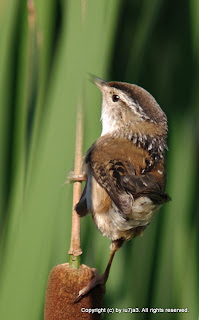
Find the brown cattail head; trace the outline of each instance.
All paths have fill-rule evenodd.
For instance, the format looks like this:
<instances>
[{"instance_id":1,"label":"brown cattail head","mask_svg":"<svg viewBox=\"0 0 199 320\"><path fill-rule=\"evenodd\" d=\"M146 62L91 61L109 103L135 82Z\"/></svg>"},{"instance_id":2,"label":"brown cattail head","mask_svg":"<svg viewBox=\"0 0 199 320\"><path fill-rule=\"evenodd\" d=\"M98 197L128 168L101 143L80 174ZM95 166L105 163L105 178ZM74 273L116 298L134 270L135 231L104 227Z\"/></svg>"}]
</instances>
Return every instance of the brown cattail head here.
<instances>
[{"instance_id":1,"label":"brown cattail head","mask_svg":"<svg viewBox=\"0 0 199 320\"><path fill-rule=\"evenodd\" d=\"M96 319L94 320L101 319L101 316L98 312L98 308L102 308L102 301L104 293L104 288L98 285L93 289L84 297L76 303L74 302L78 295L79 291L87 285L91 280L94 276L94 270L86 265L81 265L79 269L71 268L68 263L58 265L51 270L48 281L47 286L46 295L44 316L44 320L63 320ZM97 310L92 313L86 312L87 309Z\"/></svg>"}]
</instances>

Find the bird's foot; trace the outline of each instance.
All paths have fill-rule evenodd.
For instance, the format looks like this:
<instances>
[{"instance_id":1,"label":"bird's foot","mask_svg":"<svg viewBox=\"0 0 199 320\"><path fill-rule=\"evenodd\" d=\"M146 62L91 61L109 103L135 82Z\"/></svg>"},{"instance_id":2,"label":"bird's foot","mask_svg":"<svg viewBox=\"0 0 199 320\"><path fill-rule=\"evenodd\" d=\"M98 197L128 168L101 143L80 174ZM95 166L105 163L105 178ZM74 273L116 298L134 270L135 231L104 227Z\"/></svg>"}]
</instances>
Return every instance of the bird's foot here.
<instances>
[{"instance_id":1,"label":"bird's foot","mask_svg":"<svg viewBox=\"0 0 199 320\"><path fill-rule=\"evenodd\" d=\"M90 282L89 284L79 291L78 295L74 302L76 302L75 303L79 301L94 288L99 285L101 285L105 292L105 286L107 279L107 277L105 273L103 274L98 274L98 273L97 269L93 269L94 273L94 277Z\"/></svg>"},{"instance_id":2,"label":"bird's foot","mask_svg":"<svg viewBox=\"0 0 199 320\"><path fill-rule=\"evenodd\" d=\"M68 184L74 182L81 182L86 181L87 176L85 172L84 172L81 174L74 174L74 172L72 171L70 171L67 176L65 183L66 184Z\"/></svg>"},{"instance_id":3,"label":"bird's foot","mask_svg":"<svg viewBox=\"0 0 199 320\"><path fill-rule=\"evenodd\" d=\"M110 270L114 256L117 250L120 248L124 241L123 239L117 239L119 240L112 241L111 249L109 258L108 263L105 270L103 274L98 274L98 273L97 269L93 268L94 277L87 286L80 290L78 295L74 302L78 302L80 300L88 293L94 288L98 285L101 285L105 293L105 286L109 276Z\"/></svg>"}]
</instances>

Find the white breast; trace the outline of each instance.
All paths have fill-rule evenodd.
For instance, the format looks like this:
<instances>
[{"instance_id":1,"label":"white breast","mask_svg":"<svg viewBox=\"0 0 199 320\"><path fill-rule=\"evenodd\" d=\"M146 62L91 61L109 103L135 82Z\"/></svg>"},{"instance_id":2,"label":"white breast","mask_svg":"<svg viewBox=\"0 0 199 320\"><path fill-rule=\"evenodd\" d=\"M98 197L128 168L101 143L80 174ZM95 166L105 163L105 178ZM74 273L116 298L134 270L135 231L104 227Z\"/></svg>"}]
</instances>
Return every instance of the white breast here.
<instances>
[{"instance_id":1,"label":"white breast","mask_svg":"<svg viewBox=\"0 0 199 320\"><path fill-rule=\"evenodd\" d=\"M102 131L101 136L106 134L109 133L113 133L111 132L115 131L116 127L116 121L112 118L114 117L110 116L110 112L107 112L107 107L102 105L102 112L101 116L102 126Z\"/></svg>"}]
</instances>

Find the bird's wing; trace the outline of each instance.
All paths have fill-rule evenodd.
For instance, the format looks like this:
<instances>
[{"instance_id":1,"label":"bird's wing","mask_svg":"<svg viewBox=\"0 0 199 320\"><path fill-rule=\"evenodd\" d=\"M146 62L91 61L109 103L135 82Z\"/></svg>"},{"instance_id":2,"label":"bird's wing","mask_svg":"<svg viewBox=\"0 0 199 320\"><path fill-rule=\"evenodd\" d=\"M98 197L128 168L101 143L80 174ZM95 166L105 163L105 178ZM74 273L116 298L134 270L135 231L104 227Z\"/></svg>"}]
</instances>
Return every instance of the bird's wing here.
<instances>
[{"instance_id":1,"label":"bird's wing","mask_svg":"<svg viewBox=\"0 0 199 320\"><path fill-rule=\"evenodd\" d=\"M123 174L123 166L119 164L119 161L113 160L108 163L103 165L96 163L91 162L90 165L91 170L92 174L101 187L104 188L111 198L112 200L119 209L119 210L125 214L130 214L132 209L132 200L133 200L131 195L125 191L120 182L122 174Z\"/></svg>"},{"instance_id":2,"label":"bird's wing","mask_svg":"<svg viewBox=\"0 0 199 320\"><path fill-rule=\"evenodd\" d=\"M149 172L141 174L137 174L136 166L133 162L133 160L126 156L127 160L121 158L119 153L115 153L117 158L111 160L111 156L107 151L102 148L99 149L94 145L88 152L86 160L90 168L92 174L101 187L105 189L115 204L123 214L127 215L131 213L133 201L137 198L141 196L146 196L150 198L154 203L161 204L169 200L169 197L165 194L164 189L164 183L161 183L161 179L158 175L154 174L155 172L153 166L153 172Z\"/></svg>"},{"instance_id":3,"label":"bird's wing","mask_svg":"<svg viewBox=\"0 0 199 320\"><path fill-rule=\"evenodd\" d=\"M148 196L153 202L158 204L162 204L165 202L170 200L169 196L165 193L161 185L157 176L152 174L153 173L147 173L147 174L135 176L130 175L126 175L122 177L121 178L121 184L122 186L126 191L131 193L136 198L140 196Z\"/></svg>"}]
</instances>

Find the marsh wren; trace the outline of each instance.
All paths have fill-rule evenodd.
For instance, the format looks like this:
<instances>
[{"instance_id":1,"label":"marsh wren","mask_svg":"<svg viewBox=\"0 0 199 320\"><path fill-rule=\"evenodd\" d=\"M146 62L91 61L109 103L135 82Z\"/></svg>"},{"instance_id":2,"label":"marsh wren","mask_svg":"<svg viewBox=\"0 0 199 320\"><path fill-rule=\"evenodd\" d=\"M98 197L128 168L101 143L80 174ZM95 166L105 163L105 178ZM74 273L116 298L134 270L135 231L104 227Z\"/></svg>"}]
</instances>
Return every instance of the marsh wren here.
<instances>
[{"instance_id":1,"label":"marsh wren","mask_svg":"<svg viewBox=\"0 0 199 320\"><path fill-rule=\"evenodd\" d=\"M142 234L144 230L151 222L155 214L162 204L170 200L169 196L165 192L166 173L165 172L165 150L167 150L167 145L166 141L168 128L166 115L151 94L139 86L121 82L107 82L94 76L93 81L100 90L102 94L102 110L101 114L102 126L102 131L101 136L90 148L87 152L85 159L86 172L87 176L85 187L80 200L76 207L77 212L81 217L90 212L95 224L102 234L110 238L112 242L110 248L111 252L109 261L106 269L103 275L96 276L87 287L80 291L79 297L82 297L96 285L107 281L111 265L115 252L122 246L124 242Z\"/></svg>"}]
</instances>

